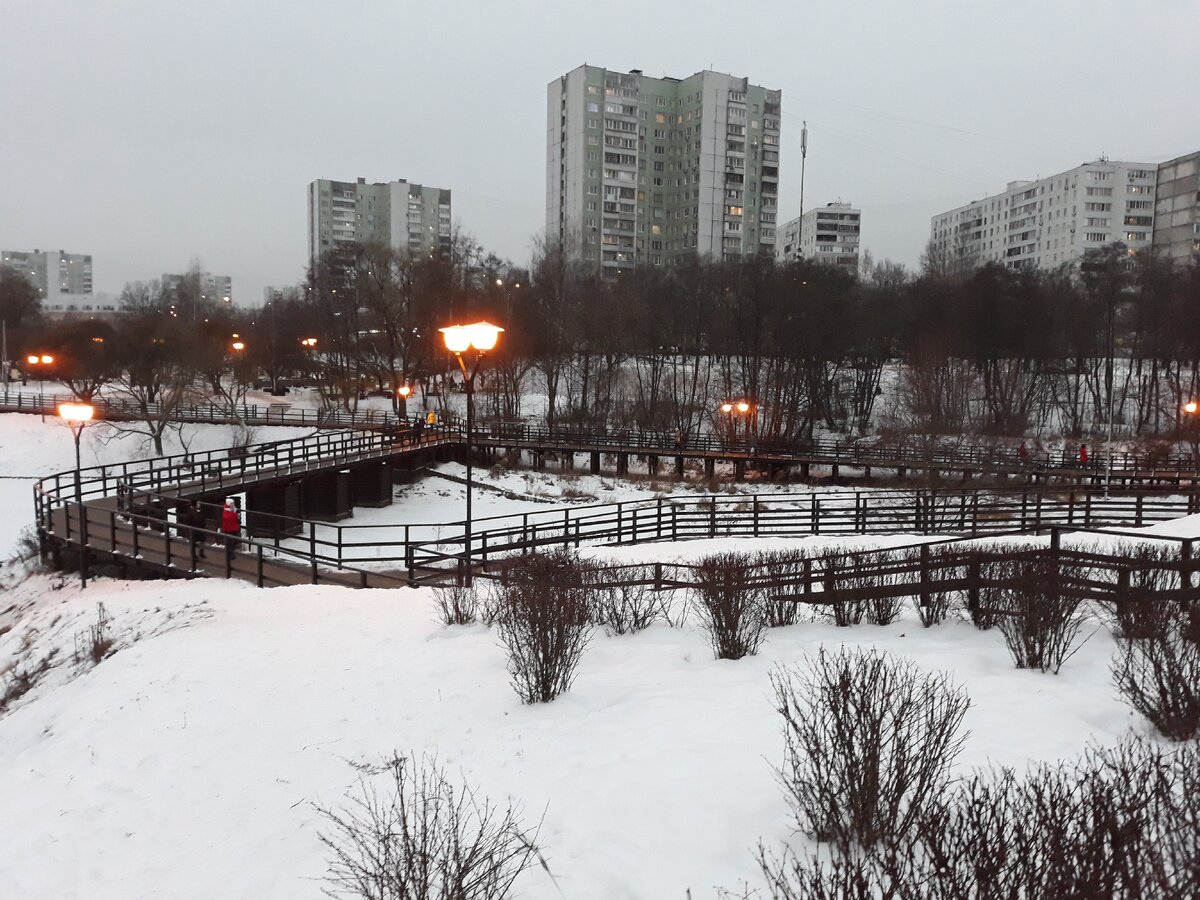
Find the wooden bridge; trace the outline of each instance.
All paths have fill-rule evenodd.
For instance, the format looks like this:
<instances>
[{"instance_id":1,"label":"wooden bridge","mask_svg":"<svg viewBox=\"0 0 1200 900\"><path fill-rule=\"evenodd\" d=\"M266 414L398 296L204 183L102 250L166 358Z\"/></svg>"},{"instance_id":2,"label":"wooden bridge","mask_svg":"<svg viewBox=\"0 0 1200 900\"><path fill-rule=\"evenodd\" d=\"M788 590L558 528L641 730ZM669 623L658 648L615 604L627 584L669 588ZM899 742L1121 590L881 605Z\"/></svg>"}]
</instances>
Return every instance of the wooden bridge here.
<instances>
[{"instance_id":1,"label":"wooden bridge","mask_svg":"<svg viewBox=\"0 0 1200 900\"><path fill-rule=\"evenodd\" d=\"M601 433L526 428L483 430L468 449L464 434L454 426L421 430L385 428L320 433L287 441L87 468L43 478L35 487L36 522L44 555L76 557L85 578L94 560L185 577L208 575L244 578L260 585L331 583L362 587L387 587L443 580L466 568L485 573L508 556L549 548L702 538L907 533L969 537L1161 522L1200 511L1197 467L1190 457L1152 460L1127 453L1085 468L1054 458L1017 459L1012 452L988 448L921 449L896 445L824 442L767 448L709 438L677 444L673 436L651 433ZM463 521L371 528L343 523L355 507L390 504L394 485L434 459L462 458L469 451L479 458L521 453L544 465L552 455L565 470L583 455L593 471L602 459L627 473L630 458L642 459L651 474L660 460L702 460L710 473L718 462L740 466L811 476L813 467L961 472L999 479L1002 489L909 487L878 490L703 495L581 506L474 520L469 546ZM210 551L193 560L188 532L176 519L183 500L199 504L210 524L199 532L209 543L218 544L217 515L225 497L245 496L245 533L237 552ZM1111 465L1113 492L1100 490Z\"/></svg>"}]
</instances>

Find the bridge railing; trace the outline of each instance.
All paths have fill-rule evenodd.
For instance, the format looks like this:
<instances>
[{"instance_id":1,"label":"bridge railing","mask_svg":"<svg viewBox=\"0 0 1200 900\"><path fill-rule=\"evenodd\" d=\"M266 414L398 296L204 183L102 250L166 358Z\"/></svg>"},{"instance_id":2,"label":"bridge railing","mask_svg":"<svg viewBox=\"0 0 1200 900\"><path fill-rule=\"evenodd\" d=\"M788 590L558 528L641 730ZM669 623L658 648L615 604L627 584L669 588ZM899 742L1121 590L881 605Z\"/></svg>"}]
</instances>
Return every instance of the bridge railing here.
<instances>
[{"instance_id":1,"label":"bridge railing","mask_svg":"<svg viewBox=\"0 0 1200 900\"><path fill-rule=\"evenodd\" d=\"M251 425L275 425L325 428L376 429L403 426L406 421L387 410L366 410L353 412L277 405L239 404L217 404L209 402L191 402L170 407L170 418L176 421L195 423L243 423ZM72 394L0 390L0 410L54 415L60 402L78 402ZM125 398L100 396L92 398L96 419L107 420L139 419L146 415L158 417L164 410L161 404L149 403L144 407Z\"/></svg>"}]
</instances>

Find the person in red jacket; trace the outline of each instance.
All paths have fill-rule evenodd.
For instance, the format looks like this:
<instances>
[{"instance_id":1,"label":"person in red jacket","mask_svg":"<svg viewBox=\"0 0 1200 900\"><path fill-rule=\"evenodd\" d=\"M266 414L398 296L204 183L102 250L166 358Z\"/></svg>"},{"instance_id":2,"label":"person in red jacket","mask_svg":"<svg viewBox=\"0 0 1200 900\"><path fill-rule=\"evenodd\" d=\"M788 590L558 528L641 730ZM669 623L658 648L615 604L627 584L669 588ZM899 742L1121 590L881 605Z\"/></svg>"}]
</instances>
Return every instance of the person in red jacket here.
<instances>
[{"instance_id":1,"label":"person in red jacket","mask_svg":"<svg viewBox=\"0 0 1200 900\"><path fill-rule=\"evenodd\" d=\"M226 501L222 514L221 523L221 531L224 536L227 550L231 553L237 550L240 544L240 516L232 498L231 498Z\"/></svg>"},{"instance_id":2,"label":"person in red jacket","mask_svg":"<svg viewBox=\"0 0 1200 900\"><path fill-rule=\"evenodd\" d=\"M1088 450L1086 444L1081 444L1079 450L1079 461L1081 467L1087 467L1088 463Z\"/></svg>"}]
</instances>

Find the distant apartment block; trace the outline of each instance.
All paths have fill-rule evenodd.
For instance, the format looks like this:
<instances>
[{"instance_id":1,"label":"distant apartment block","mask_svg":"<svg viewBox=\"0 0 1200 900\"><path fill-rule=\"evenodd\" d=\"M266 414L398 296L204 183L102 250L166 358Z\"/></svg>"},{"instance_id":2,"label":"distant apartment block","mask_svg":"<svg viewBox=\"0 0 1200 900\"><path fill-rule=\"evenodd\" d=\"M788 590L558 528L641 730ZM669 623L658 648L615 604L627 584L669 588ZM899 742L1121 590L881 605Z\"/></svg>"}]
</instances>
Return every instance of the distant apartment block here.
<instances>
[{"instance_id":1,"label":"distant apartment block","mask_svg":"<svg viewBox=\"0 0 1200 900\"><path fill-rule=\"evenodd\" d=\"M370 184L360 177L355 183L319 179L308 185L308 253L310 265L326 252L356 244L379 243L421 254L431 253L435 248L448 246L451 238L451 190L412 184L404 180Z\"/></svg>"},{"instance_id":2,"label":"distant apartment block","mask_svg":"<svg viewBox=\"0 0 1200 900\"><path fill-rule=\"evenodd\" d=\"M301 295L301 289L297 286L293 285L284 287L270 286L266 286L263 291L263 297L264 305L268 305L274 303L293 302L298 300Z\"/></svg>"},{"instance_id":3,"label":"distant apartment block","mask_svg":"<svg viewBox=\"0 0 1200 900\"><path fill-rule=\"evenodd\" d=\"M47 318L53 320L93 320L110 321L116 318L123 312L119 297L111 294L99 293L87 293L85 294L61 294L43 302L42 311Z\"/></svg>"},{"instance_id":4,"label":"distant apartment block","mask_svg":"<svg viewBox=\"0 0 1200 900\"><path fill-rule=\"evenodd\" d=\"M1010 268L1054 269L1063 266L1075 267L1084 254L1115 242L1125 243L1133 252L1150 247L1154 231L1156 164L1101 159L1036 181L1011 181L1005 191L932 217L930 250L955 269L968 270L994 261Z\"/></svg>"},{"instance_id":5,"label":"distant apartment block","mask_svg":"<svg viewBox=\"0 0 1200 900\"><path fill-rule=\"evenodd\" d=\"M199 307L208 304L230 306L232 302L232 280L230 276L216 275L206 272L181 274L162 274L160 283L163 294L173 298L180 298L183 303L196 303Z\"/></svg>"},{"instance_id":6,"label":"distant apartment block","mask_svg":"<svg viewBox=\"0 0 1200 900\"><path fill-rule=\"evenodd\" d=\"M4 250L0 252L0 265L11 267L27 277L36 287L39 297L45 301L63 295L90 295L93 291L92 256L83 254L70 254L63 251L42 251L36 249L28 252Z\"/></svg>"},{"instance_id":7,"label":"distant apartment block","mask_svg":"<svg viewBox=\"0 0 1200 900\"><path fill-rule=\"evenodd\" d=\"M1162 255L1182 264L1200 264L1200 150L1162 163L1158 167L1153 241L1156 248Z\"/></svg>"},{"instance_id":8,"label":"distant apartment block","mask_svg":"<svg viewBox=\"0 0 1200 900\"><path fill-rule=\"evenodd\" d=\"M835 202L809 211L789 221L780 229L777 245L776 258L781 261L805 259L838 266L853 275L858 273L861 223L861 210L847 203Z\"/></svg>"},{"instance_id":9,"label":"distant apartment block","mask_svg":"<svg viewBox=\"0 0 1200 900\"><path fill-rule=\"evenodd\" d=\"M779 166L781 92L748 83L748 79L705 70L684 78L652 78L635 69L625 74L585 64L550 82L547 93L547 234L609 276L642 264L659 266L697 255L726 260L775 251Z\"/></svg>"}]
</instances>

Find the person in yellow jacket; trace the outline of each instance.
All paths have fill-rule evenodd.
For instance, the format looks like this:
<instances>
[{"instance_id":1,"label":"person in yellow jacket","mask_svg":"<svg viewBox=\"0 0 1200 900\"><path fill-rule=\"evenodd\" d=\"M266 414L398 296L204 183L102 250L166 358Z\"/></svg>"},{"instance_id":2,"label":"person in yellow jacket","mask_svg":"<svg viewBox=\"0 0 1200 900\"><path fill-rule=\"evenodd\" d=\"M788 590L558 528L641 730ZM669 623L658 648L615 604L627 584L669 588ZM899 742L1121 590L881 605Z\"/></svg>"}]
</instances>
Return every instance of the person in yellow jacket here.
<instances>
[{"instance_id":1,"label":"person in yellow jacket","mask_svg":"<svg viewBox=\"0 0 1200 900\"><path fill-rule=\"evenodd\" d=\"M438 423L438 417L435 411L431 410L426 412L425 421L428 426L436 426Z\"/></svg>"}]
</instances>

